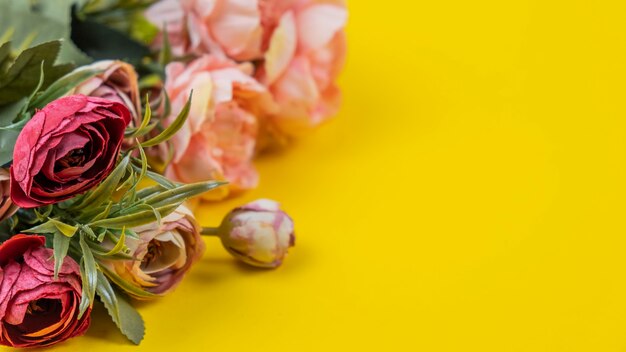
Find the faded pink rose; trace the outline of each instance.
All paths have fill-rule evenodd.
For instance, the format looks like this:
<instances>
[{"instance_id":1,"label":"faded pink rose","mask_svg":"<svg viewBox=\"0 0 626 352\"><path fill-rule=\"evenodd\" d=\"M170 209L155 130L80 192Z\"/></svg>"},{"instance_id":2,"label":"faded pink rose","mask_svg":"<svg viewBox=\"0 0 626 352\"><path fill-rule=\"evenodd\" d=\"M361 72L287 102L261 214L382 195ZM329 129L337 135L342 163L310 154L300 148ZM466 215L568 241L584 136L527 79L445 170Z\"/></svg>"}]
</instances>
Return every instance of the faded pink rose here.
<instances>
[{"instance_id":1,"label":"faded pink rose","mask_svg":"<svg viewBox=\"0 0 626 352\"><path fill-rule=\"evenodd\" d=\"M220 56L227 56L237 60L250 60L261 56L261 45L262 33L260 11L256 1L250 0L161 0L152 5L145 13L146 18L159 28L167 27L168 37L173 53L178 56L192 53L197 54L209 53ZM156 45L161 46L162 34L156 37Z\"/></svg>"},{"instance_id":2,"label":"faded pink rose","mask_svg":"<svg viewBox=\"0 0 626 352\"><path fill-rule=\"evenodd\" d=\"M83 335L89 326L91 307L78 319L82 290L79 265L70 257L65 257L57 278L54 278L54 267L53 250L44 247L45 238L40 236L17 234L0 245L0 344L15 347L40 347L52 345L73 337Z\"/></svg>"},{"instance_id":3,"label":"faded pink rose","mask_svg":"<svg viewBox=\"0 0 626 352\"><path fill-rule=\"evenodd\" d=\"M280 111L267 117L268 129L287 135L296 135L320 124L336 113L339 107L341 98L339 89L336 82L344 63L346 51L346 40L344 30L347 19L347 9L343 0L260 0L264 32L264 59L256 76L262 83L268 86L275 100L280 107Z\"/></svg>"},{"instance_id":4,"label":"faded pink rose","mask_svg":"<svg viewBox=\"0 0 626 352\"><path fill-rule=\"evenodd\" d=\"M102 70L102 72L79 85L70 94L80 94L88 96L103 98L123 104L129 109L133 117L133 121L137 122L140 118L141 112L141 99L139 93L138 80L138 76L133 66L122 61L114 60L105 60L99 61L80 69L91 69Z\"/></svg>"},{"instance_id":5,"label":"faded pink rose","mask_svg":"<svg viewBox=\"0 0 626 352\"><path fill-rule=\"evenodd\" d=\"M116 260L101 262L108 268L129 284L141 290L152 294L163 295L173 290L181 281L192 265L200 259L204 251L204 243L200 235L200 228L191 211L184 206L180 206L178 209L163 219L161 225L154 223L135 228L133 228L139 238L126 237L126 245L135 260ZM128 294L138 299L146 299L127 289Z\"/></svg>"},{"instance_id":6,"label":"faded pink rose","mask_svg":"<svg viewBox=\"0 0 626 352\"><path fill-rule=\"evenodd\" d=\"M10 197L10 174L8 170L0 168L0 222L4 221L10 217L19 209L12 201Z\"/></svg>"},{"instance_id":7,"label":"faded pink rose","mask_svg":"<svg viewBox=\"0 0 626 352\"><path fill-rule=\"evenodd\" d=\"M229 187L221 187L204 195L204 199L219 199L225 197L228 192L254 188L259 178L252 164L257 128L256 114L272 108L271 100L265 88L247 74L248 65L238 65L231 61L210 56L203 56L186 65L176 62L169 64L166 69L166 80L165 88L171 100L172 112L181 111L193 89L192 105L188 119L183 127L171 140L174 150L173 157L165 171L166 176L176 181L191 183L209 180L225 180L229 182ZM174 115L167 118L165 125L170 124L175 117Z\"/></svg>"}]
</instances>

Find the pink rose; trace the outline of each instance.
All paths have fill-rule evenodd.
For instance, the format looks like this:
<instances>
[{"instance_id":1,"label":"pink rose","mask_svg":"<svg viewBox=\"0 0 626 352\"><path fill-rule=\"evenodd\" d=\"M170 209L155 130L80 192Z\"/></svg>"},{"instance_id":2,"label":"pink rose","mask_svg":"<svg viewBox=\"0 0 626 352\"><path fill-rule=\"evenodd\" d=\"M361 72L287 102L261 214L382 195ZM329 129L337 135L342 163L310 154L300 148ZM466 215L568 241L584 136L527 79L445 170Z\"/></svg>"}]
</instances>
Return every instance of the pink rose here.
<instances>
[{"instance_id":1,"label":"pink rose","mask_svg":"<svg viewBox=\"0 0 626 352\"><path fill-rule=\"evenodd\" d=\"M180 206L175 212L162 219L161 227L154 223L133 229L139 237L138 239L127 237L126 244L135 260L130 261L114 260L102 263L131 285L153 294L163 295L173 290L181 281L192 265L200 259L204 251L204 243L200 235L200 228L191 211L184 206ZM139 299L143 299L132 292L127 292L132 296Z\"/></svg>"},{"instance_id":2,"label":"pink rose","mask_svg":"<svg viewBox=\"0 0 626 352\"><path fill-rule=\"evenodd\" d=\"M170 43L173 53L178 56L192 53L197 54L209 53L220 56L226 56L240 61L253 59L259 57L261 53L261 43L262 33L260 11L256 2L252 0L161 0L152 5L145 13L147 19L160 28L166 25ZM162 42L162 34L156 38L156 47L160 46Z\"/></svg>"},{"instance_id":3,"label":"pink rose","mask_svg":"<svg viewBox=\"0 0 626 352\"><path fill-rule=\"evenodd\" d=\"M344 0L261 0L264 34L264 60L256 76L262 83L268 86L280 108L279 113L267 116L268 129L287 135L296 135L320 124L336 113L340 104L340 92L336 82L344 63L346 51L346 42L344 30L347 18L347 12Z\"/></svg>"},{"instance_id":4,"label":"pink rose","mask_svg":"<svg viewBox=\"0 0 626 352\"><path fill-rule=\"evenodd\" d=\"M53 250L43 247L46 239L42 236L34 236L18 234L12 237L0 245L0 344L13 347L37 347L48 346L85 333L90 323L90 307L80 319L78 317L82 291L80 271L78 264L70 257L65 258L57 279L54 278L54 269Z\"/></svg>"},{"instance_id":5,"label":"pink rose","mask_svg":"<svg viewBox=\"0 0 626 352\"><path fill-rule=\"evenodd\" d=\"M8 170L0 168L0 222L4 221L10 217L19 209L12 201L10 197L10 174Z\"/></svg>"},{"instance_id":6,"label":"pink rose","mask_svg":"<svg viewBox=\"0 0 626 352\"><path fill-rule=\"evenodd\" d=\"M275 268L281 265L284 258L287 254L289 248L295 245L294 222L280 207L279 203L266 199L261 199L232 210L224 219L219 229L219 235L224 246L232 255L250 265L266 268Z\"/></svg>"},{"instance_id":7,"label":"pink rose","mask_svg":"<svg viewBox=\"0 0 626 352\"><path fill-rule=\"evenodd\" d=\"M31 208L59 202L89 190L107 177L114 167L124 136L125 129L131 118L128 108L124 105L110 100L80 95L75 95L58 99L49 104L35 114L19 134L13 154L13 164L11 168L11 197L14 203L23 208Z\"/></svg>"},{"instance_id":8,"label":"pink rose","mask_svg":"<svg viewBox=\"0 0 626 352\"><path fill-rule=\"evenodd\" d=\"M193 89L192 105L188 119L183 127L172 139L174 151L173 159L166 169L165 175L173 180L189 183L211 180L228 180L230 187L219 187L220 191L207 193L204 197L208 199L223 198L230 192L256 187L258 176L251 162L254 154L257 129L256 114L260 114L260 110L271 110L272 106L270 97L265 88L246 73L247 65L240 66L231 61L210 56L202 56L186 66L179 62L170 63L166 69L166 83L165 88L170 98L173 112L181 110ZM166 121L165 125L171 124L175 116L170 116Z\"/></svg>"}]
</instances>

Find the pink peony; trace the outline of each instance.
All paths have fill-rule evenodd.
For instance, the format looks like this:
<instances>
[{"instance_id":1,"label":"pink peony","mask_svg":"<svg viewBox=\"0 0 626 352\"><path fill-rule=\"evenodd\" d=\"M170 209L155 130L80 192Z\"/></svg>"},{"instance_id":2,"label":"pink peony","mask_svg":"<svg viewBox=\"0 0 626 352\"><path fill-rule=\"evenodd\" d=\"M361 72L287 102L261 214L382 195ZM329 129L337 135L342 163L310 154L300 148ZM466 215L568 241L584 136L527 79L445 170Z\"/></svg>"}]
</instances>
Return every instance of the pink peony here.
<instances>
[{"instance_id":1,"label":"pink peony","mask_svg":"<svg viewBox=\"0 0 626 352\"><path fill-rule=\"evenodd\" d=\"M227 56L237 60L251 60L261 55L261 40L262 34L260 12L256 1L246 0L161 0L150 7L145 14L147 19L160 28L166 26L172 51L175 55L180 56L191 53L196 54L210 53L220 56ZM162 34L155 40L158 47L162 42Z\"/></svg>"},{"instance_id":2,"label":"pink peony","mask_svg":"<svg viewBox=\"0 0 626 352\"><path fill-rule=\"evenodd\" d=\"M161 27L166 24L173 50L177 55L209 53L218 56L226 56L237 61L248 60L258 63L255 77L269 89L281 109L276 113L265 115L263 129L278 137L296 135L320 124L336 113L340 103L340 92L336 82L344 63L346 48L344 28L347 20L347 10L344 0L162 0L153 5L145 14L155 24ZM158 48L162 38L158 38L156 44Z\"/></svg>"},{"instance_id":3,"label":"pink peony","mask_svg":"<svg viewBox=\"0 0 626 352\"><path fill-rule=\"evenodd\" d=\"M174 151L173 158L165 170L165 175L173 180L189 183L211 180L227 180L230 187L219 187L220 191L210 192L203 196L207 199L223 198L230 192L256 187L258 177L252 163L255 147L255 140L257 132L257 122L255 116L261 110L271 109L270 97L265 88L246 73L247 65L240 66L231 61L210 56L202 56L186 66L178 62L170 63L166 69L167 80L165 88L170 98L173 112L180 111L187 100L191 90L193 90L192 105L188 119L182 129L173 137L172 142ZM172 122L175 116L170 116L166 121L166 125Z\"/></svg>"},{"instance_id":4,"label":"pink peony","mask_svg":"<svg viewBox=\"0 0 626 352\"><path fill-rule=\"evenodd\" d=\"M346 48L344 27L348 18L344 0L261 0L264 35L264 59L261 67L256 76L262 84L266 84L280 107L279 113L268 116L269 128L286 135L296 135L320 124L336 113L340 103L340 92L336 82L344 63Z\"/></svg>"}]
</instances>

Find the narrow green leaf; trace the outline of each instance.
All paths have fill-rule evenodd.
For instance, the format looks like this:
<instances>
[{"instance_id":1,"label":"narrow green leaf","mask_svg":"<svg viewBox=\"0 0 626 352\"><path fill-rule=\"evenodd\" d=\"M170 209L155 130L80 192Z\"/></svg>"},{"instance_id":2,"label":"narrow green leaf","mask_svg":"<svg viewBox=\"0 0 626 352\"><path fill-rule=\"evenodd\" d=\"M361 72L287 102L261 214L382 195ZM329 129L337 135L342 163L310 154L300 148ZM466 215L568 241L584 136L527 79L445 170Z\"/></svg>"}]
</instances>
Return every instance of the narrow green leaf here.
<instances>
[{"instance_id":1,"label":"narrow green leaf","mask_svg":"<svg viewBox=\"0 0 626 352\"><path fill-rule=\"evenodd\" d=\"M95 221L90 224L91 227L100 227L114 229L121 229L125 227L135 227L154 222L157 220L153 211L151 210L141 210L131 214ZM174 211L181 203L170 204L156 209L161 217L165 217Z\"/></svg>"},{"instance_id":2,"label":"narrow green leaf","mask_svg":"<svg viewBox=\"0 0 626 352\"><path fill-rule=\"evenodd\" d=\"M109 252L105 253L105 256L111 256L116 254L122 251L125 247L125 241L126 237L125 232L126 232L126 228L124 227L120 236L116 244Z\"/></svg>"},{"instance_id":3,"label":"narrow green leaf","mask_svg":"<svg viewBox=\"0 0 626 352\"><path fill-rule=\"evenodd\" d=\"M66 236L58 231L54 233L53 242L53 248L54 262L55 260L54 267L54 278L56 279L58 278L58 274L68 251L71 238Z\"/></svg>"},{"instance_id":4,"label":"narrow green leaf","mask_svg":"<svg viewBox=\"0 0 626 352\"><path fill-rule=\"evenodd\" d=\"M164 24L163 29L163 33L162 37L163 39L162 48L159 54L159 63L164 67L171 62L172 58L172 54L171 47L169 40L169 35L167 30L167 26L168 25Z\"/></svg>"},{"instance_id":5,"label":"narrow green leaf","mask_svg":"<svg viewBox=\"0 0 626 352\"><path fill-rule=\"evenodd\" d=\"M141 144L144 147L150 147L159 144L168 140L177 132L182 128L189 114L190 109L192 100L193 91L192 91L187 102L177 117L172 124L168 126L165 130L155 137Z\"/></svg>"},{"instance_id":6,"label":"narrow green leaf","mask_svg":"<svg viewBox=\"0 0 626 352\"><path fill-rule=\"evenodd\" d=\"M93 190L77 204L72 207L75 209L88 209L91 207L97 206L110 199L112 195L115 191L120 181L125 174L130 158L130 156L125 156L122 160L105 180L97 187Z\"/></svg>"},{"instance_id":7,"label":"narrow green leaf","mask_svg":"<svg viewBox=\"0 0 626 352\"><path fill-rule=\"evenodd\" d=\"M182 202L188 199L206 192L226 184L226 182L214 181L207 181L209 182L204 182L182 185L170 190L165 191L160 193L156 193L144 199L145 203L157 208L173 202Z\"/></svg>"},{"instance_id":8,"label":"narrow green leaf","mask_svg":"<svg viewBox=\"0 0 626 352\"><path fill-rule=\"evenodd\" d=\"M81 268L83 272L82 280L83 284L83 296L80 303L79 310L79 319L84 314L89 307L93 305L96 287L98 282L97 265L90 248L89 247L82 232L81 231L80 242L80 246L83 257Z\"/></svg>"},{"instance_id":9,"label":"narrow green leaf","mask_svg":"<svg viewBox=\"0 0 626 352\"><path fill-rule=\"evenodd\" d=\"M68 237L72 237L78 229L77 227L64 223L55 219L50 219L44 223L29 229L22 231L28 233L37 233L39 234L50 233L52 234L58 232Z\"/></svg>"},{"instance_id":10,"label":"narrow green leaf","mask_svg":"<svg viewBox=\"0 0 626 352\"><path fill-rule=\"evenodd\" d=\"M145 111L140 126L132 129L134 131L131 134L126 136L128 138L135 138L140 136L144 133L151 131L147 129L152 115L150 105L149 96L150 95L146 94L146 98Z\"/></svg>"},{"instance_id":11,"label":"narrow green leaf","mask_svg":"<svg viewBox=\"0 0 626 352\"><path fill-rule=\"evenodd\" d=\"M99 70L88 67L81 67L71 72L60 78L53 83L44 91L32 101L29 105L30 108L36 108L40 109L49 103L63 96L80 84L93 77L103 72L103 70Z\"/></svg>"}]
</instances>

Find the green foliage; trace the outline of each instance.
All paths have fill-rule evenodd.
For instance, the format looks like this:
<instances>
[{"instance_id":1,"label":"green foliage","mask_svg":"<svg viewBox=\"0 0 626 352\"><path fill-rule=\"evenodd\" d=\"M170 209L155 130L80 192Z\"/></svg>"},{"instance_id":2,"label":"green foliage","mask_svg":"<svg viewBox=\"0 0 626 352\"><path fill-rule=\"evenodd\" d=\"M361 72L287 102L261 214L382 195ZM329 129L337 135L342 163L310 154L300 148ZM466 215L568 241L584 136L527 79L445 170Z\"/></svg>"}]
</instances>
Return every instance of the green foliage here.
<instances>
[{"instance_id":1,"label":"green foliage","mask_svg":"<svg viewBox=\"0 0 626 352\"><path fill-rule=\"evenodd\" d=\"M107 310L113 321L117 325L120 330L129 340L138 345L144 337L145 331L143 320L139 314L123 295L116 292L102 272L98 272L98 278L96 290L97 294Z\"/></svg>"}]
</instances>

